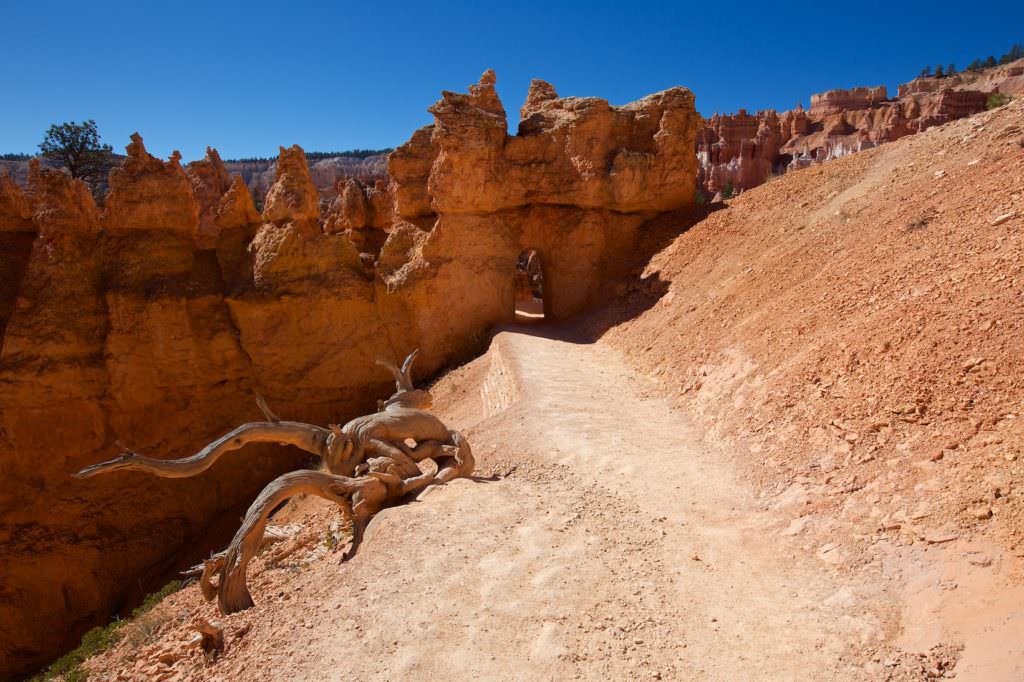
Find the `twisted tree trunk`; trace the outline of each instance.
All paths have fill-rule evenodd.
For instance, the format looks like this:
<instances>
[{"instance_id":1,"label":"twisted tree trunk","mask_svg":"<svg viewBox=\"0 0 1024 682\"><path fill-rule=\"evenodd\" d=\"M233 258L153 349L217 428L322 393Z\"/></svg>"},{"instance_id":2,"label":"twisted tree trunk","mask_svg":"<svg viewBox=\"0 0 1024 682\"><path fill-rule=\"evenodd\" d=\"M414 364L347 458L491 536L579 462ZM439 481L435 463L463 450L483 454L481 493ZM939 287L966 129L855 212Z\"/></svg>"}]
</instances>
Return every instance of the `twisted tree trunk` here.
<instances>
[{"instance_id":1,"label":"twisted tree trunk","mask_svg":"<svg viewBox=\"0 0 1024 682\"><path fill-rule=\"evenodd\" d=\"M253 422L245 424L212 442L194 455L185 458L168 460L146 457L127 450L120 456L110 460L86 467L73 476L80 479L119 470L143 471L163 478L181 478L193 476L206 470L224 454L241 448L250 443L276 443L294 446L323 458L327 455L331 434L331 430L314 425L297 422L278 421L274 422Z\"/></svg>"}]
</instances>

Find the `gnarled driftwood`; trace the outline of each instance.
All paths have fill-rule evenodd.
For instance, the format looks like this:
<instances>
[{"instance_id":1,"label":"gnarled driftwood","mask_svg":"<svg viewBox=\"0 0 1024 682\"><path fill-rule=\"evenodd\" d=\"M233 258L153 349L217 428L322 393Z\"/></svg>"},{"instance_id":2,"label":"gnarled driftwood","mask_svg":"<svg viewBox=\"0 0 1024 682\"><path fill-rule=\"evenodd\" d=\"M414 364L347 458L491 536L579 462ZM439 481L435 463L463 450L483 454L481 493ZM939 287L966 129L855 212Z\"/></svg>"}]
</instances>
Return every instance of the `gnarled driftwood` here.
<instances>
[{"instance_id":1,"label":"gnarled driftwood","mask_svg":"<svg viewBox=\"0 0 1024 682\"><path fill-rule=\"evenodd\" d=\"M221 613L230 614L254 605L246 583L246 567L259 550L270 513L288 498L304 492L337 502L353 529L352 541L342 557L349 558L356 550L368 520L382 508L434 484L471 474L475 463L468 443L462 435L447 428L437 417L424 410L432 403L429 391L414 388L410 369L418 351L411 352L400 367L379 360L396 378L396 392L382 404L379 412L356 418L341 426L331 425L327 428L305 423L279 420L260 395L256 402L268 421L244 424L189 457L171 460L148 458L126 449L119 457L86 467L74 476L82 479L119 470L141 471L165 478L191 477L204 471L225 454L255 442L271 442L296 446L321 458L325 471L297 471L284 474L267 485L250 507L243 522L227 549L204 563L199 586L208 600L216 594ZM220 575L215 586L213 576Z\"/></svg>"}]
</instances>

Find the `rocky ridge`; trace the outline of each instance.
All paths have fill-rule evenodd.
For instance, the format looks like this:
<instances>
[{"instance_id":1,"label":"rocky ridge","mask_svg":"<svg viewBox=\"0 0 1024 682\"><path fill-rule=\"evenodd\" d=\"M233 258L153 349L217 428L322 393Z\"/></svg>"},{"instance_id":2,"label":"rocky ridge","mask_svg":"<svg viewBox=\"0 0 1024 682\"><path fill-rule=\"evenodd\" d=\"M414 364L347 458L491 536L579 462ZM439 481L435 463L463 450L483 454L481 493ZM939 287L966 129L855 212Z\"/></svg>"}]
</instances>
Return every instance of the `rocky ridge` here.
<instances>
[{"instance_id":1,"label":"rocky ridge","mask_svg":"<svg viewBox=\"0 0 1024 682\"><path fill-rule=\"evenodd\" d=\"M834 90L812 95L810 108L805 111L802 106L780 113L770 109L751 114L742 109L734 114L714 114L698 132L697 153L699 164L698 184L708 199L730 188L734 194L757 186L774 176L857 152L984 111L988 95L996 92L1012 95L1024 94L1024 59L979 72L964 72L951 77L932 77L918 78L899 87L897 98L890 99L884 86Z\"/></svg>"}]
</instances>

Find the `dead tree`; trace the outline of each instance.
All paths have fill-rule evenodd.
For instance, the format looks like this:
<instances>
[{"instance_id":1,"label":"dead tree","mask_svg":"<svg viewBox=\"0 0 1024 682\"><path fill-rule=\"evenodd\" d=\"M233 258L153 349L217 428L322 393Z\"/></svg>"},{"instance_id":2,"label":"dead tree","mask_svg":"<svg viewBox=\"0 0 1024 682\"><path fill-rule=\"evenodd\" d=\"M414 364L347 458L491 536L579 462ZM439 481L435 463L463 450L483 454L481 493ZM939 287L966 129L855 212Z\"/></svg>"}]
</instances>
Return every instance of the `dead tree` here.
<instances>
[{"instance_id":1,"label":"dead tree","mask_svg":"<svg viewBox=\"0 0 1024 682\"><path fill-rule=\"evenodd\" d=\"M429 486L473 473L474 460L468 442L457 432L448 429L438 418L424 410L432 403L430 392L414 388L410 373L417 351L412 351L400 368L386 362L377 361L391 370L396 380L396 390L378 412L351 420L343 426L331 425L327 428L305 423L280 420L259 396L256 402L268 420L244 424L187 458L166 460L144 457L127 449L117 458L86 467L74 476L82 479L119 470L141 471L167 478L191 477L204 471L226 453L258 441L292 445L320 457L325 471L298 471L284 474L267 485L250 507L243 522L226 551L207 562L200 582L204 594L209 600L216 592L221 613L230 614L254 605L246 583L246 567L260 547L270 512L287 499L298 494L313 494L336 502L352 525L353 537L343 557L348 558L356 551L368 520L381 509ZM214 588L212 577L219 573L219 584Z\"/></svg>"}]
</instances>

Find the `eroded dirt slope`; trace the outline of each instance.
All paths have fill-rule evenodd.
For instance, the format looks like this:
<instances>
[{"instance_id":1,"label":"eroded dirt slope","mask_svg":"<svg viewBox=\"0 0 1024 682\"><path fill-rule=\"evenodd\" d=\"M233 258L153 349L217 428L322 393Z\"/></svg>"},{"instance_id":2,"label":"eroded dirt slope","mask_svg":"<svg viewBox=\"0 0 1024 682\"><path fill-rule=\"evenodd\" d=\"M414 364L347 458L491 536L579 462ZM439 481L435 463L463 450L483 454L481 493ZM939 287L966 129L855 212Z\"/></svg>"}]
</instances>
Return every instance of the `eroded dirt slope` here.
<instances>
[{"instance_id":1,"label":"eroded dirt slope","mask_svg":"<svg viewBox=\"0 0 1024 682\"><path fill-rule=\"evenodd\" d=\"M699 420L712 437L733 444L747 476L794 519L789 532L828 561L853 572L876 566L904 587L902 643L919 651L943 639L964 645L960 679L1020 679L1022 650L1013 632L1023 626L1021 558L1024 554L1024 403L1024 353L1024 101L936 128L911 138L778 179L745 194L703 220L656 256L633 288L632 298L605 317L630 320L607 331L603 340L626 353L632 365L658 380L664 394Z\"/></svg>"}]
</instances>

